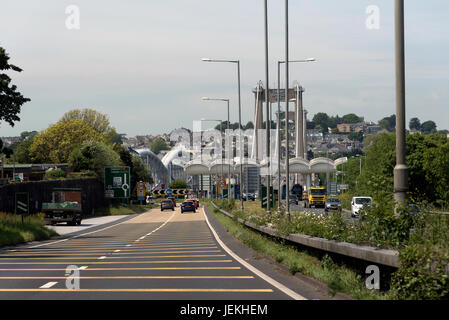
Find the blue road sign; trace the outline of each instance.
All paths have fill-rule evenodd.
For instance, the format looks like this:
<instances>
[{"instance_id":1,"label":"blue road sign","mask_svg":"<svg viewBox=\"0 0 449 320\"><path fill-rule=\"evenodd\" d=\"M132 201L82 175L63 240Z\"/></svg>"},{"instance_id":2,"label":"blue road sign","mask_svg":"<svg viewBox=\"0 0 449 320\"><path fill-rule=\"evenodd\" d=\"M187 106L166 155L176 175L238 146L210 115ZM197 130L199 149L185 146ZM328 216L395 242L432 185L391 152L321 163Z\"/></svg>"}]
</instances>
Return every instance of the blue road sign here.
<instances>
[{"instance_id":1,"label":"blue road sign","mask_svg":"<svg viewBox=\"0 0 449 320\"><path fill-rule=\"evenodd\" d=\"M169 196L173 195L173 190L171 189L167 189L165 193L166 193L167 196Z\"/></svg>"}]
</instances>

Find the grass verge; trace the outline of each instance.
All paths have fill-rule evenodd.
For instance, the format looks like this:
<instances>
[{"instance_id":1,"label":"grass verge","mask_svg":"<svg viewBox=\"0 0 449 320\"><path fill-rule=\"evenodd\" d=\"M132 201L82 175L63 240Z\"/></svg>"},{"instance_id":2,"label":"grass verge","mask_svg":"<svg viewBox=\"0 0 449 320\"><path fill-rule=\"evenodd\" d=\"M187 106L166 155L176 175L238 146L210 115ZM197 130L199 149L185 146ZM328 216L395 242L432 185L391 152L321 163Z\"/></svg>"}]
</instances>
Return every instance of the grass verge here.
<instances>
[{"instance_id":1,"label":"grass verge","mask_svg":"<svg viewBox=\"0 0 449 320\"><path fill-rule=\"evenodd\" d=\"M22 217L19 215L0 213L0 247L5 246L18 244L33 241L45 240L58 235L56 232L50 229L46 228L42 215L35 215L24 217L24 220L22 224Z\"/></svg>"},{"instance_id":2,"label":"grass verge","mask_svg":"<svg viewBox=\"0 0 449 320\"><path fill-rule=\"evenodd\" d=\"M286 244L282 241L278 241L263 235L248 228L234 220L226 216L214 208L210 203L206 203L209 210L224 227L230 233L237 239L247 246L258 252L266 254L274 259L279 263L286 265L292 274L299 273L323 282L329 287L329 294L333 295L339 292L344 293L356 299L372 300L385 299L393 299L394 295L390 292L382 292L366 289L364 279L354 271L344 266L337 265L329 256L325 255L321 260L304 252L300 251L295 247Z\"/></svg>"}]
</instances>

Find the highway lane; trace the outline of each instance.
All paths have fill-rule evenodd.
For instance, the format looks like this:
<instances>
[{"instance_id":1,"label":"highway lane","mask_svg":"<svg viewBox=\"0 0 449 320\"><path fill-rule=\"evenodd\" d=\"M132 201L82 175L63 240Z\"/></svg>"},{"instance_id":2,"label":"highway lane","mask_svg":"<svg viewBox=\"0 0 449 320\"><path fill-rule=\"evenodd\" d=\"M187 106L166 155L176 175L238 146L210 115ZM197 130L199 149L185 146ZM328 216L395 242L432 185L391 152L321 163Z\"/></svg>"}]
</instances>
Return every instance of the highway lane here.
<instances>
[{"instance_id":1,"label":"highway lane","mask_svg":"<svg viewBox=\"0 0 449 320\"><path fill-rule=\"evenodd\" d=\"M174 212L155 209L112 227L65 241L45 244L41 246L20 247L15 251L8 251L0 254L0 299L188 299L201 300L216 299L234 300L293 299L279 288L275 282L268 283L261 275L245 266L245 262L225 250L215 237L207 222L202 209L194 213L180 213L179 206ZM73 278L73 271L66 273L67 266L76 266L79 278ZM71 287L79 281L79 289L67 289L67 283ZM299 295L292 295L296 298L303 298Z\"/></svg>"}]
</instances>

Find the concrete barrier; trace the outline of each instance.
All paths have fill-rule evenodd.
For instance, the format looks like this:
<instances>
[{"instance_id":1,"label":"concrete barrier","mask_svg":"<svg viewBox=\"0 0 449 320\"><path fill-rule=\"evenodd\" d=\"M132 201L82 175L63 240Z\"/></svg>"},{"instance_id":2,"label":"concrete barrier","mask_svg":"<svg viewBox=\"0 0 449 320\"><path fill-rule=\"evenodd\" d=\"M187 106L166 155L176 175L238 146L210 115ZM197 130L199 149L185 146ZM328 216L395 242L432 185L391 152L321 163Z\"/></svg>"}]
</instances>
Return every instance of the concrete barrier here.
<instances>
[{"instance_id":1,"label":"concrete barrier","mask_svg":"<svg viewBox=\"0 0 449 320\"><path fill-rule=\"evenodd\" d=\"M246 226L263 233L280 238L305 246L341 255L366 261L373 263L397 268L399 265L399 252L395 250L380 249L374 247L357 245L352 243L342 242L300 234L290 234L286 236L277 231L276 229L264 226L259 226L255 224L239 218L238 221ZM221 212L229 217L233 218L232 214L221 209L212 202L212 205Z\"/></svg>"}]
</instances>

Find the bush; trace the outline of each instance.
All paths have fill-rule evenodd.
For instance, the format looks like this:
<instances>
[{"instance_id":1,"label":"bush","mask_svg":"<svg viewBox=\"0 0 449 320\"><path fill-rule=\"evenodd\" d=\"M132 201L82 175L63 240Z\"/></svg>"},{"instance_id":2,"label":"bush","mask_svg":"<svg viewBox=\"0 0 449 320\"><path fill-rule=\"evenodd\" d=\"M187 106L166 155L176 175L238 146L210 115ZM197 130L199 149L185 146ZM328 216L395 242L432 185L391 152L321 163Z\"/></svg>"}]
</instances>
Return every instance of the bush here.
<instances>
[{"instance_id":1,"label":"bush","mask_svg":"<svg viewBox=\"0 0 449 320\"><path fill-rule=\"evenodd\" d=\"M405 248L400 251L400 266L398 270L394 275L392 281L392 287L397 293L398 299L449 299L449 217L440 215L426 215L422 221L414 229L410 236L410 244Z\"/></svg>"},{"instance_id":2,"label":"bush","mask_svg":"<svg viewBox=\"0 0 449 320\"><path fill-rule=\"evenodd\" d=\"M12 245L32 241L49 239L49 238L58 234L52 230L45 228L44 221L41 215L35 215L24 217L24 220L22 224L22 217L19 215L0 213L0 247L3 246Z\"/></svg>"},{"instance_id":3,"label":"bush","mask_svg":"<svg viewBox=\"0 0 449 320\"><path fill-rule=\"evenodd\" d=\"M59 169L55 169L53 170L47 171L44 177L44 180L64 179L66 177L66 173L63 170Z\"/></svg>"}]
</instances>

